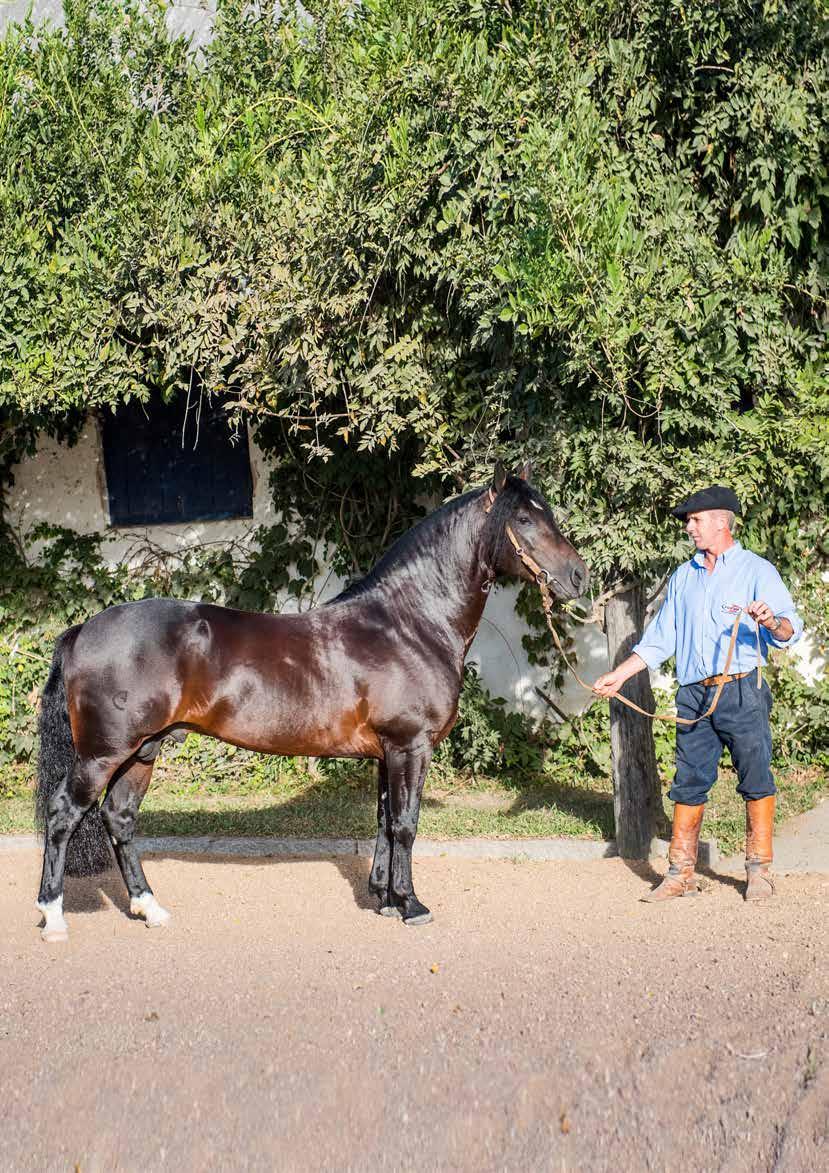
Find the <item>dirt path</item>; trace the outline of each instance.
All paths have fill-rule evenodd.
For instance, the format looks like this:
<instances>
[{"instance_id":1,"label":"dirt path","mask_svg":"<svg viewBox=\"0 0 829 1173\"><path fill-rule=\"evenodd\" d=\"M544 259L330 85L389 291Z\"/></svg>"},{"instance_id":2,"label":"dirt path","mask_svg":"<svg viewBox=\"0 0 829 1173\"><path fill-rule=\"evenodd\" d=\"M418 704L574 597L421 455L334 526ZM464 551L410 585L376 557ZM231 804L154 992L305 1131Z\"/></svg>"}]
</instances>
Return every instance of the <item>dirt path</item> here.
<instances>
[{"instance_id":1,"label":"dirt path","mask_svg":"<svg viewBox=\"0 0 829 1173\"><path fill-rule=\"evenodd\" d=\"M587 864L421 859L415 868L419 894L435 911L435 924L414 930L376 916L364 896L368 861L354 858L316 861L149 859L148 878L175 919L169 929L153 931L127 917L120 879L73 883L67 894L70 945L42 945L33 901L39 861L30 851L0 857L0 1170L394 1170L773 1170L802 1173L829 1167L829 878L790 875L771 906L745 906L733 879L714 879L701 896L657 909L638 902L651 876L614 859Z\"/></svg>"}]
</instances>

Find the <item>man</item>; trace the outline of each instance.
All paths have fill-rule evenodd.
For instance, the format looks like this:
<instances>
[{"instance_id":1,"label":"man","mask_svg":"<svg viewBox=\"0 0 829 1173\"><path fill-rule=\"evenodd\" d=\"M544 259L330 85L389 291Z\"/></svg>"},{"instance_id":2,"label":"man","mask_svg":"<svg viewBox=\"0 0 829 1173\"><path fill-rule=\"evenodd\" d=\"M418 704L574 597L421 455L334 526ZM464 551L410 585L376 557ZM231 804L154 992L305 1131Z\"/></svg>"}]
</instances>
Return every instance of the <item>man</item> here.
<instances>
[{"instance_id":1,"label":"man","mask_svg":"<svg viewBox=\"0 0 829 1173\"><path fill-rule=\"evenodd\" d=\"M734 491L718 485L698 491L670 512L682 520L697 552L672 574L661 608L626 661L594 682L595 693L613 697L628 678L645 668L655 669L673 654L676 658L678 716L693 719L708 711L720 680L726 680L715 712L695 724L676 726L676 774L669 796L675 802L668 872L661 884L644 898L647 902L659 902L696 892L695 866L705 801L714 782L724 745L728 747L739 778L737 790L746 802L746 900L771 897L772 830L776 789L771 771L770 691L765 681L757 687L758 654L756 621L759 625L759 659L765 664L769 647L790 647L800 636L803 628L790 595L773 565L740 545L732 536L734 516L742 511ZM734 619L742 607L749 613L742 616L728 675L722 677Z\"/></svg>"}]
</instances>

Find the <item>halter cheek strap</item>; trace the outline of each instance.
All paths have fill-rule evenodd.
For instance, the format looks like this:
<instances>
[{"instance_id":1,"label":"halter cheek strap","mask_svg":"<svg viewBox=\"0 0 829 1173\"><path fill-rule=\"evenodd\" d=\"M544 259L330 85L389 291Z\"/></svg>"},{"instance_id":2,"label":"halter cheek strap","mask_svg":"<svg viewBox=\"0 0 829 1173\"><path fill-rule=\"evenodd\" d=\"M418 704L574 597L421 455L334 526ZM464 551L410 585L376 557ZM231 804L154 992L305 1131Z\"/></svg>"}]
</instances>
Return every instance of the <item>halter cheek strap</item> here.
<instances>
[{"instance_id":1,"label":"halter cheek strap","mask_svg":"<svg viewBox=\"0 0 829 1173\"><path fill-rule=\"evenodd\" d=\"M480 565L485 577L480 590L486 595L490 593L495 581L495 573L493 569L481 560ZM490 486L487 490L488 501L484 511L486 516L489 514L494 504L496 498L496 494Z\"/></svg>"}]
</instances>

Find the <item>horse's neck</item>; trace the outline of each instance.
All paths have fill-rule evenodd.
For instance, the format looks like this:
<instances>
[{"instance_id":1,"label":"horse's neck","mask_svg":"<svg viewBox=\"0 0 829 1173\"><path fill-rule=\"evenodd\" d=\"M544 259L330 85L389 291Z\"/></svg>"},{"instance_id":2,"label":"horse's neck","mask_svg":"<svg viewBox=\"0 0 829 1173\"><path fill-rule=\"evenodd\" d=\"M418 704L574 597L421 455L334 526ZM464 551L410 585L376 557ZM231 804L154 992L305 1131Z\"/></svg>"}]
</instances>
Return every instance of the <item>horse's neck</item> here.
<instances>
[{"instance_id":1,"label":"horse's neck","mask_svg":"<svg viewBox=\"0 0 829 1173\"><path fill-rule=\"evenodd\" d=\"M486 582L490 574L482 559L482 536L486 518L478 499L472 499L467 507L453 518L445 540L432 556L420 560L411 570L411 578L423 607L422 613L428 614L462 645L464 656L477 631L486 602Z\"/></svg>"}]
</instances>

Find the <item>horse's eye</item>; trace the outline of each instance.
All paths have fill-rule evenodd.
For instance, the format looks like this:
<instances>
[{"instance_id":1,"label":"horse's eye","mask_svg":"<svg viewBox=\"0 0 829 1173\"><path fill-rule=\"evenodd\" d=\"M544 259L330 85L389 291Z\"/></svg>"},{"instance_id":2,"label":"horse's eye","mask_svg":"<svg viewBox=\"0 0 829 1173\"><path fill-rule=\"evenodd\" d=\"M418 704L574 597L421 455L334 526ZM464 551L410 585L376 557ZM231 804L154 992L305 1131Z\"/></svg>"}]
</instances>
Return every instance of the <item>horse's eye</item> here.
<instances>
[{"instance_id":1,"label":"horse's eye","mask_svg":"<svg viewBox=\"0 0 829 1173\"><path fill-rule=\"evenodd\" d=\"M523 514L518 517L518 522L523 525L525 524L529 524L530 520L529 515Z\"/></svg>"}]
</instances>

